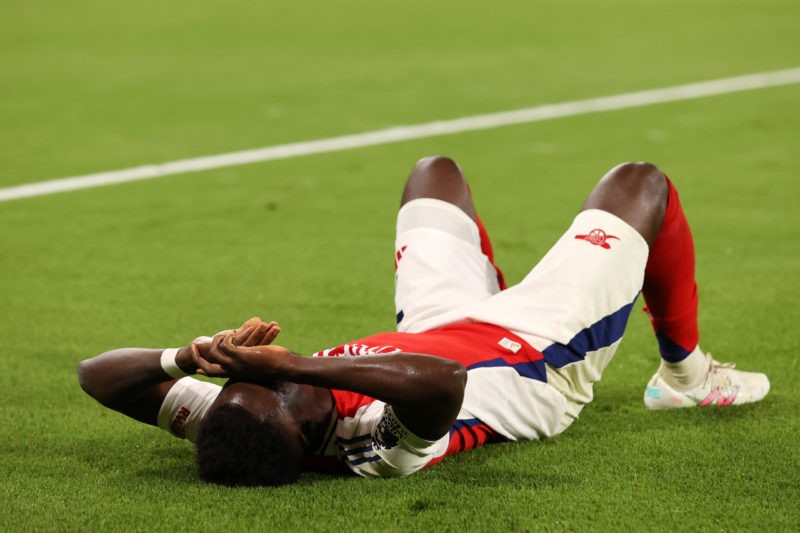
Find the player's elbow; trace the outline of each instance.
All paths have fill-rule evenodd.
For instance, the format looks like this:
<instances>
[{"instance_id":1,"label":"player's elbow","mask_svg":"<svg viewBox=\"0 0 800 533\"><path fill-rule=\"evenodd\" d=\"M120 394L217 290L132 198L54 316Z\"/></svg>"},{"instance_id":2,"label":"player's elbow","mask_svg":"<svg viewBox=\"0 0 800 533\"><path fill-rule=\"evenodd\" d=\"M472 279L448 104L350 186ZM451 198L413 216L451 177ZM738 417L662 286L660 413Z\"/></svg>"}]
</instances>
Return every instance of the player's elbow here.
<instances>
[{"instance_id":1,"label":"player's elbow","mask_svg":"<svg viewBox=\"0 0 800 533\"><path fill-rule=\"evenodd\" d=\"M462 400L467 381L467 376L468 376L466 368L461 364L457 362L457 368L454 368L452 372L452 380L459 396Z\"/></svg>"},{"instance_id":2,"label":"player's elbow","mask_svg":"<svg viewBox=\"0 0 800 533\"><path fill-rule=\"evenodd\" d=\"M98 371L93 357L82 361L77 365L77 375L79 384L86 393L99 401L103 404L103 383Z\"/></svg>"},{"instance_id":3,"label":"player's elbow","mask_svg":"<svg viewBox=\"0 0 800 533\"><path fill-rule=\"evenodd\" d=\"M90 360L82 360L77 367L77 375L79 384L81 387L87 394L92 395L93 383Z\"/></svg>"},{"instance_id":4,"label":"player's elbow","mask_svg":"<svg viewBox=\"0 0 800 533\"><path fill-rule=\"evenodd\" d=\"M442 360L429 390L431 395L426 400L424 410L427 414L427 419L430 426L425 428L424 432L419 432L418 436L430 439L436 439L446 434L454 423L462 406L467 379L467 371L460 363L448 360Z\"/></svg>"},{"instance_id":5,"label":"player's elbow","mask_svg":"<svg viewBox=\"0 0 800 533\"><path fill-rule=\"evenodd\" d=\"M436 378L436 392L439 399L443 404L451 406L457 412L462 404L467 380L467 371L463 365L455 361L448 360L444 360Z\"/></svg>"}]
</instances>

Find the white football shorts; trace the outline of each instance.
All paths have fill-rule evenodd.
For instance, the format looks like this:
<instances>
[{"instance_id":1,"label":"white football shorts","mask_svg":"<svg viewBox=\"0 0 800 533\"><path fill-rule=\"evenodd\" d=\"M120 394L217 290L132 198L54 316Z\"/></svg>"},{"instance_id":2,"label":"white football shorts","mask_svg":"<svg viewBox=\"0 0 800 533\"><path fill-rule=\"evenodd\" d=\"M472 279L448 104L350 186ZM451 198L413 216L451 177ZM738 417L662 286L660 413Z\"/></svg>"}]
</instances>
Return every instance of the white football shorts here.
<instances>
[{"instance_id":1,"label":"white football shorts","mask_svg":"<svg viewBox=\"0 0 800 533\"><path fill-rule=\"evenodd\" d=\"M589 210L579 213L568 230L520 283L500 292L494 267L482 252L477 224L455 205L437 199L423 198L406 203L398 213L396 245L397 268L395 301L399 332L420 332L456 322L473 321L490 323L512 331L545 355L548 383L567 399L566 421L557 431L562 431L592 398L592 383L596 382L618 346L632 306L642 287L648 252L647 243L639 233L618 217L602 210ZM550 398L548 410L559 404Z\"/></svg>"}]
</instances>

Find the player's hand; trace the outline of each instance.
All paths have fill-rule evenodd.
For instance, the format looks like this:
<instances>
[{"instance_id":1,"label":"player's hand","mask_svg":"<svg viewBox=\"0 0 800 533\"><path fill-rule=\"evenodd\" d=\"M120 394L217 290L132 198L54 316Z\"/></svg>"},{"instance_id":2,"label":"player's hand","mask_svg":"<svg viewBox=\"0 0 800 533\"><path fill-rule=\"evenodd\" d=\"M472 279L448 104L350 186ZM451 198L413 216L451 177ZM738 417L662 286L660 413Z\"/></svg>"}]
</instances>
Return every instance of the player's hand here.
<instances>
[{"instance_id":1,"label":"player's hand","mask_svg":"<svg viewBox=\"0 0 800 533\"><path fill-rule=\"evenodd\" d=\"M266 324L258 317L249 318L240 328L220 332L215 337L222 337L231 336L235 345L240 346L254 346L271 344L281 332L280 326L274 320ZM213 341L212 337L198 337L177 356L181 358L178 362L180 367L185 369L190 367L192 362L197 366L196 357L208 360L209 354ZM184 350L188 352L186 358L182 358Z\"/></svg>"},{"instance_id":2,"label":"player's hand","mask_svg":"<svg viewBox=\"0 0 800 533\"><path fill-rule=\"evenodd\" d=\"M249 328L259 328L253 333L266 333L271 330L270 336L259 339L255 337L250 341L248 341L248 346L255 346L255 344L268 344L275 340L281 330L277 322L273 321L268 323L261 320L261 318L255 316L246 320L244 324L235 329L224 329L215 335L237 335L245 330ZM201 344L205 343L210 345L213 337L208 337L204 335L192 341L193 344Z\"/></svg>"},{"instance_id":3,"label":"player's hand","mask_svg":"<svg viewBox=\"0 0 800 533\"><path fill-rule=\"evenodd\" d=\"M233 331L233 343L238 346L254 346L271 344L277 337L280 333L281 329L277 322L273 321L266 323L262 321L259 317L253 317L248 320L239 328Z\"/></svg>"},{"instance_id":4,"label":"player's hand","mask_svg":"<svg viewBox=\"0 0 800 533\"><path fill-rule=\"evenodd\" d=\"M192 355L199 374L211 377L224 377L246 379L270 379L279 374L283 362L287 356L291 356L289 350L280 346L265 344L250 346L240 346L235 343L236 337L245 336L244 331L236 335L219 335L215 337L206 353L203 353L193 345ZM248 328L246 340L253 334ZM267 338L278 333L268 334Z\"/></svg>"}]
</instances>

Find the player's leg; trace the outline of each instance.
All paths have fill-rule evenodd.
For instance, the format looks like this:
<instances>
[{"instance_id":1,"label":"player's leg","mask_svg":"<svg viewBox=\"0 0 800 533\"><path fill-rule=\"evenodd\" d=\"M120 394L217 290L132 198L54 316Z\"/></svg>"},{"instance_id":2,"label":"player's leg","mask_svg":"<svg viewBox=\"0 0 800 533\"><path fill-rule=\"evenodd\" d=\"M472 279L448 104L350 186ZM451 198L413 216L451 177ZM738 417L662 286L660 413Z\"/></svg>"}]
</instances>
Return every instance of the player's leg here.
<instances>
[{"instance_id":1,"label":"player's leg","mask_svg":"<svg viewBox=\"0 0 800 533\"><path fill-rule=\"evenodd\" d=\"M763 374L733 370L734 364L720 364L701 351L699 344L697 284L695 278L695 259L693 238L676 189L670 180L654 166L645 164L629 164L615 168L603 179L587 201L587 205L614 212L608 199L614 196L608 191L602 190L605 180L626 182L632 176L643 173L665 192L658 196L666 204L656 225L636 221L641 218L637 208L626 205L625 196L617 203L616 214L636 227L649 243L650 247L642 291L658 343L662 361L659 370L650 381L645 393L645 404L653 409L714 405L732 405L760 401L769 391L769 379ZM634 205L643 205L647 211L647 203L637 200ZM655 227L659 228L654 238L651 229Z\"/></svg>"},{"instance_id":2,"label":"player's leg","mask_svg":"<svg viewBox=\"0 0 800 533\"><path fill-rule=\"evenodd\" d=\"M699 337L697 322L697 288L695 280L695 261L693 241L689 226L680 204L675 186L655 167L647 164L625 164L617 167L608 173L599 183L588 199L585 208L597 208L613 212L633 225L646 239L650 248L643 287L643 292L658 340L662 358L671 363L683 362L697 346ZM633 184L649 184L653 193L643 195L629 194ZM649 206L654 201L657 206Z\"/></svg>"},{"instance_id":3,"label":"player's leg","mask_svg":"<svg viewBox=\"0 0 800 533\"><path fill-rule=\"evenodd\" d=\"M549 382L579 407L592 399L592 382L597 381L620 341L633 303L642 288L664 338L687 345L683 351L696 349L697 313L691 236L673 186L656 166L644 163L626 163L611 170L598 182L569 230L521 283L493 297L472 317L504 326L517 333L545 355ZM708 404L713 399L741 403L761 399L768 389L766 377L760 374L742 373L708 359L698 350L702 365L696 365L696 356L674 364L665 362L655 378L667 375L680 397L654 390L663 384L663 377L648 389L653 396L661 394L661 403L654 405L652 396L647 402L652 407ZM685 389L674 378L682 375L687 376ZM673 358L680 353L668 349Z\"/></svg>"},{"instance_id":4,"label":"player's leg","mask_svg":"<svg viewBox=\"0 0 800 533\"><path fill-rule=\"evenodd\" d=\"M647 407L658 408L685 407L697 405L728 405L758 401L769 391L769 381L763 374L735 371L732 365L719 364L699 349L698 302L693 238L676 189L667 177L654 166L646 164L626 164L615 168L604 177L590 196L586 207L603 209L616 214L634 226L645 238L650 246L643 287L643 293L659 346L662 362L658 372L652 378L644 395ZM630 182L646 183L659 194L650 196L658 205L652 206L647 195L629 194Z\"/></svg>"},{"instance_id":5,"label":"player's leg","mask_svg":"<svg viewBox=\"0 0 800 533\"><path fill-rule=\"evenodd\" d=\"M418 161L405 186L398 215L395 257L397 270L395 296L398 330L404 332L419 332L464 319L457 311L467 304L485 299L500 290L498 273L492 262L491 246L477 216L466 181L458 165L451 159L444 157L429 157Z\"/></svg>"},{"instance_id":6,"label":"player's leg","mask_svg":"<svg viewBox=\"0 0 800 533\"><path fill-rule=\"evenodd\" d=\"M433 198L443 200L453 204L458 207L474 220L478 227L482 252L486 255L496 271L499 286L502 291L507 287L502 270L495 264L493 247L487 231L480 217L477 213L473 202L471 190L458 164L450 158L438 156L424 158L417 162L405 185L401 200L401 206L412 200L420 198Z\"/></svg>"},{"instance_id":7,"label":"player's leg","mask_svg":"<svg viewBox=\"0 0 800 533\"><path fill-rule=\"evenodd\" d=\"M421 158L416 164L408 178L401 197L401 207L413 200L421 198L432 198L442 200L457 206L471 218L477 221L477 216L467 182L460 168L456 162L449 158L441 156Z\"/></svg>"},{"instance_id":8,"label":"player's leg","mask_svg":"<svg viewBox=\"0 0 800 533\"><path fill-rule=\"evenodd\" d=\"M688 223L681 207L675 187L659 169L647 163L627 163L616 167L603 177L587 199L584 209L594 208L614 213L637 229L649 244L649 253L643 286L643 293L658 341L662 358L669 363L684 361L697 346L699 337L697 319L698 304L693 240ZM683 368L684 372L697 369Z\"/></svg>"},{"instance_id":9,"label":"player's leg","mask_svg":"<svg viewBox=\"0 0 800 533\"><path fill-rule=\"evenodd\" d=\"M556 243L521 282L497 294L470 311L469 319L495 324L510 330L543 354L548 385L563 395L569 403L562 429L568 425L593 398L593 383L597 381L619 345L632 307L641 290L648 251L648 243L655 240L666 203L666 186L651 166L630 164L618 167L607 174L593 190L583 209Z\"/></svg>"}]
</instances>

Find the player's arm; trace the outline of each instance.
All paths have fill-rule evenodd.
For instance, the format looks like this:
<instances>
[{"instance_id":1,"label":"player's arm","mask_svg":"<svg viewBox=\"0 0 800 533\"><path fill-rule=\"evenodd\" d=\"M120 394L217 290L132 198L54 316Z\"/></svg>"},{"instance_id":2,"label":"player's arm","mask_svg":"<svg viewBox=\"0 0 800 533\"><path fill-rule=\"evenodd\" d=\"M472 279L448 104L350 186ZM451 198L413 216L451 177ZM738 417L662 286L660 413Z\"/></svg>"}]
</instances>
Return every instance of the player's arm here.
<instances>
[{"instance_id":1,"label":"player's arm","mask_svg":"<svg viewBox=\"0 0 800 533\"><path fill-rule=\"evenodd\" d=\"M103 405L138 420L156 426L159 410L166 395L176 381L166 373L161 364L162 349L124 348L109 351L81 362L78 367L78 378L82 389ZM191 347L187 346L179 350L175 357L175 361L179 368L188 374L194 374L196 369L191 352Z\"/></svg>"},{"instance_id":2,"label":"player's arm","mask_svg":"<svg viewBox=\"0 0 800 533\"><path fill-rule=\"evenodd\" d=\"M81 362L78 366L78 378L82 389L103 405L140 421L157 426L158 413L165 397L176 381L163 369L161 359L163 349L124 348L109 351ZM239 330L230 330L237 343L247 346L271 343L281 331L276 322L266 323L255 317L246 322ZM212 344L208 342L196 342L179 349L175 355L175 363L180 370L189 375L195 374L197 369L193 352L206 353Z\"/></svg>"},{"instance_id":3,"label":"player's arm","mask_svg":"<svg viewBox=\"0 0 800 533\"><path fill-rule=\"evenodd\" d=\"M237 346L233 336L215 338L207 355L195 354L195 362L202 374L256 380L281 380L335 389L347 390L367 395L390 404L397 416L408 429L419 437L430 440L438 439L448 432L461 407L467 376L465 368L457 362L433 356L407 353L398 353L387 355L369 355L354 357L306 357L297 355L280 346Z\"/></svg>"}]
</instances>

